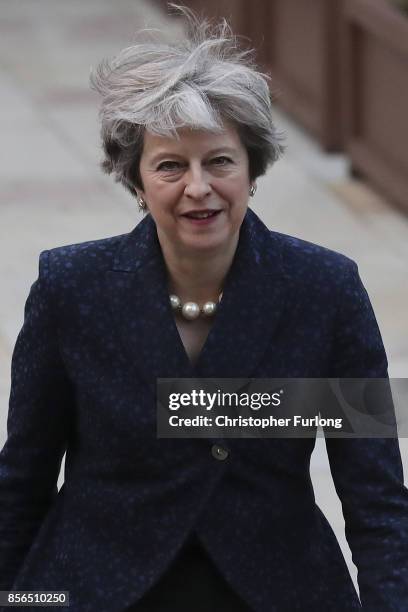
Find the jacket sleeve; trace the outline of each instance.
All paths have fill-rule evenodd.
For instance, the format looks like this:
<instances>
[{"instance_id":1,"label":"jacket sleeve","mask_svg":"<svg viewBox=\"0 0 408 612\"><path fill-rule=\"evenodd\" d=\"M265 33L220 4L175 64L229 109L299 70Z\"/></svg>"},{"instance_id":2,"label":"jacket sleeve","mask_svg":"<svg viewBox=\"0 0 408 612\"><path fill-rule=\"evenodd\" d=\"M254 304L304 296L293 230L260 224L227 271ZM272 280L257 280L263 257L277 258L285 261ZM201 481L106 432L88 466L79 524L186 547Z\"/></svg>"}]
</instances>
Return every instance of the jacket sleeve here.
<instances>
[{"instance_id":1,"label":"jacket sleeve","mask_svg":"<svg viewBox=\"0 0 408 612\"><path fill-rule=\"evenodd\" d=\"M18 572L41 524L57 493L57 481L65 448L69 421L69 410L72 397L70 385L65 373L58 347L58 333L53 311L52 277L49 266L49 251L40 254L39 276L32 286L25 306L24 323L17 339L12 358L11 375L11 390L7 426L7 440L0 454L0 590L10 590Z\"/></svg>"},{"instance_id":2,"label":"jacket sleeve","mask_svg":"<svg viewBox=\"0 0 408 612\"><path fill-rule=\"evenodd\" d=\"M398 438L370 438L347 439L325 438L330 466L336 490L342 504L346 535L358 573L358 581L363 611L400 612L408 610L408 491L404 486ZM331 376L342 378L387 378L387 360L377 323L366 291L359 278L356 263L349 261L342 285L335 335Z\"/></svg>"}]
</instances>

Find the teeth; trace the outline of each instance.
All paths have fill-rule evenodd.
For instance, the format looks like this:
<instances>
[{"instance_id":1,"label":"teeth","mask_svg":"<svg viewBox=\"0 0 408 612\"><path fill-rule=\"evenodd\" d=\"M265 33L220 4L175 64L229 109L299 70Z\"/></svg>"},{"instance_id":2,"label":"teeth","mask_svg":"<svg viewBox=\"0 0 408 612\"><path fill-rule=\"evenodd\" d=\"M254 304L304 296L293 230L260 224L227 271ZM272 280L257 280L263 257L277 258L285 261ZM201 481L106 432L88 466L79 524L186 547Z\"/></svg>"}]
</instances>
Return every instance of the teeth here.
<instances>
[{"instance_id":1,"label":"teeth","mask_svg":"<svg viewBox=\"0 0 408 612\"><path fill-rule=\"evenodd\" d=\"M208 218L208 217L213 215L215 213L211 212L207 212L209 213L192 213L187 216L200 219Z\"/></svg>"}]
</instances>

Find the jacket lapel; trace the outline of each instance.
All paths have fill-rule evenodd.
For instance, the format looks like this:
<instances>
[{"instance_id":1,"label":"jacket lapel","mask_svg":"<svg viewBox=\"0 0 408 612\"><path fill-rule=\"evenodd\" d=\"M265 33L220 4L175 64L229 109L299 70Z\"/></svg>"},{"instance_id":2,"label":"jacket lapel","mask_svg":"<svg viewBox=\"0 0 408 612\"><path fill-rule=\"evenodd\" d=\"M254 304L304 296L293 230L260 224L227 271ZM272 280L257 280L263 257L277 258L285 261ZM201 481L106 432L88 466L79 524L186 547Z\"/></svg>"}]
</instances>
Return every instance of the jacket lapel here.
<instances>
[{"instance_id":1,"label":"jacket lapel","mask_svg":"<svg viewBox=\"0 0 408 612\"><path fill-rule=\"evenodd\" d=\"M149 386L155 387L157 377L193 377L192 368L177 330L172 312L167 289L166 270L154 222L150 215L138 224L133 231L125 236L115 257L113 269L107 272L108 293L114 322L118 329L122 343L127 349L131 363Z\"/></svg>"},{"instance_id":2,"label":"jacket lapel","mask_svg":"<svg viewBox=\"0 0 408 612\"><path fill-rule=\"evenodd\" d=\"M278 324L284 305L285 287L281 248L276 236L265 226L252 210L248 209L240 233L240 238L234 260L225 282L222 300L213 326L201 353L197 366L197 374L204 378L245 378L256 377L256 370Z\"/></svg>"},{"instance_id":3,"label":"jacket lapel","mask_svg":"<svg viewBox=\"0 0 408 612\"><path fill-rule=\"evenodd\" d=\"M271 338L283 308L284 288L284 277L281 253L277 239L249 208L242 226L237 250L223 289L223 296L212 327L195 368L189 361L178 332L170 305L166 277L166 269L153 219L149 215L130 233L124 236L115 258L113 268L107 272L108 293L113 317L123 343L135 368L148 384L155 387L157 378L223 378L250 377L254 374Z\"/></svg>"}]
</instances>

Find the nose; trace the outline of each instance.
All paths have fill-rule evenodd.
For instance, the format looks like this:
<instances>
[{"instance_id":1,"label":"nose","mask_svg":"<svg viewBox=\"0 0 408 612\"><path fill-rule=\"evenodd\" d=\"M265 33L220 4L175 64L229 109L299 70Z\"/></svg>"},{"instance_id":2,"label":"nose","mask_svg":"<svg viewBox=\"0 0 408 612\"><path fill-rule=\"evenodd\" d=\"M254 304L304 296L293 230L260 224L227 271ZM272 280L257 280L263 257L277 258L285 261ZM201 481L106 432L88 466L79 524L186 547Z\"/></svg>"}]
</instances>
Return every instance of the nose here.
<instances>
[{"instance_id":1,"label":"nose","mask_svg":"<svg viewBox=\"0 0 408 612\"><path fill-rule=\"evenodd\" d=\"M184 192L187 197L197 200L201 200L211 193L211 187L208 174L200 165L192 165L189 169L185 176L185 188Z\"/></svg>"}]
</instances>

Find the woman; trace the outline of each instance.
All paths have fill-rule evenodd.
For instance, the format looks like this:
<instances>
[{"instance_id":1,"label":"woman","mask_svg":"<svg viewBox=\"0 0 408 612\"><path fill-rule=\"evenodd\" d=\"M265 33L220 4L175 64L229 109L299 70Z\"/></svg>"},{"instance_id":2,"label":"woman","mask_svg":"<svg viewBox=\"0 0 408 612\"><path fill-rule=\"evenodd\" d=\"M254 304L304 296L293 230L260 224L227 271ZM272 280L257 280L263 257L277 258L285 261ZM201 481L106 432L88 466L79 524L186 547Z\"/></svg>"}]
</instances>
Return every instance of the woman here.
<instances>
[{"instance_id":1,"label":"woman","mask_svg":"<svg viewBox=\"0 0 408 612\"><path fill-rule=\"evenodd\" d=\"M374 314L353 262L339 254L269 230L248 207L248 198L255 194L257 180L278 157L282 147L271 118L271 106L267 82L238 48L225 23L213 31L185 12L190 25L189 40L172 45L143 42L125 50L93 74L92 84L102 95L101 121L105 160L102 166L133 193L146 216L130 234L54 249L41 253L39 277L30 290L23 326L13 354L8 439L0 457L0 585L2 589L68 591L71 611L223 610L267 612L359 610L360 603L333 532L315 502L308 469L315 439L158 439L156 435L156 378L386 377L387 362ZM397 439L330 439L326 441L332 473L343 507L347 535L359 573L360 596L364 610L407 610L408 496L404 485ZM57 493L56 482L65 449L65 483Z\"/></svg>"}]
</instances>

